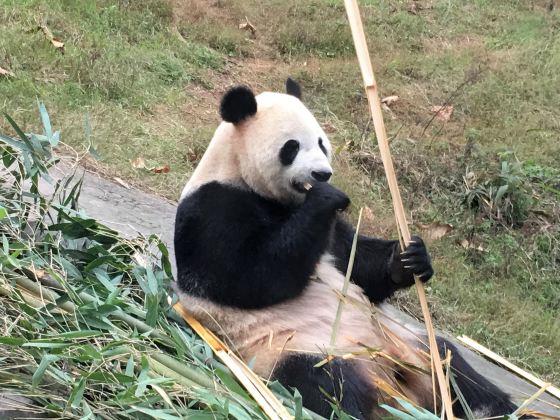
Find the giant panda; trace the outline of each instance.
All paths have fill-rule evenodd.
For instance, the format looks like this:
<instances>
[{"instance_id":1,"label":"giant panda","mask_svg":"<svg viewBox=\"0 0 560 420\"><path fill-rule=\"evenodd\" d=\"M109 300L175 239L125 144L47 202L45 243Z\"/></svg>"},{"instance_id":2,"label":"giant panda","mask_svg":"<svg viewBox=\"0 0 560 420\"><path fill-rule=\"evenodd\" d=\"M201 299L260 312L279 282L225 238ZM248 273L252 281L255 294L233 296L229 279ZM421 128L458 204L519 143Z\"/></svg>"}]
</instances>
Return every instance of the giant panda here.
<instances>
[{"instance_id":1,"label":"giant panda","mask_svg":"<svg viewBox=\"0 0 560 420\"><path fill-rule=\"evenodd\" d=\"M416 236L401 254L398 241L359 236L356 255L335 346L329 345L355 230L341 216L351 201L346 195L328 182L333 172L331 164L332 150L327 136L311 113L301 101L301 87L289 78L284 93L265 92L256 96L247 86L232 87L221 99L220 114L222 119L206 151L182 192L176 215L174 243L177 269L176 288L181 304L204 324L225 340L247 361L251 360L258 374L299 390L305 407L327 417L332 413L332 402L356 418L377 419L388 414L378 405L395 403L387 394L388 386L420 406L433 410L434 398L425 339L400 325L384 312L382 303L396 291L413 285L415 274L425 283L433 274L430 256L422 240ZM475 415L486 417L511 413L515 409L508 396L472 369L454 350L452 345L440 339L439 345L452 350L452 367L462 394ZM462 405L455 401L454 410L459 417L464 414Z\"/></svg>"}]
</instances>

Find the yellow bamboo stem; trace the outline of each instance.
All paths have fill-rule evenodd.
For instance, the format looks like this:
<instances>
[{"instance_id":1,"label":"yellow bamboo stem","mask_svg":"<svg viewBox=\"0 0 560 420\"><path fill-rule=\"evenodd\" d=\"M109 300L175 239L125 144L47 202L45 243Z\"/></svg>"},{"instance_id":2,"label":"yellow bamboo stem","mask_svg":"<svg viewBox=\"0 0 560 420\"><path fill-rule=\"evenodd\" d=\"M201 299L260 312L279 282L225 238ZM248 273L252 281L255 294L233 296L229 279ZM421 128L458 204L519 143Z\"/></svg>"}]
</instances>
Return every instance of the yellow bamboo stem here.
<instances>
[{"instance_id":1,"label":"yellow bamboo stem","mask_svg":"<svg viewBox=\"0 0 560 420\"><path fill-rule=\"evenodd\" d=\"M357 56L361 71L380 151L393 203L398 229L402 238L401 245L410 243L411 238L393 164L384 122L380 98L370 59L369 53L358 6L357 0L345 0L345 6L353 37ZM435 371L444 408L448 419L453 419L452 403L442 366L425 292L422 282L415 275L415 283L427 331L432 362L432 367Z\"/></svg>"},{"instance_id":2,"label":"yellow bamboo stem","mask_svg":"<svg viewBox=\"0 0 560 420\"><path fill-rule=\"evenodd\" d=\"M231 371L260 406L270 419L277 420L292 420L293 418L282 404L258 376L213 333L207 329L197 320L178 302L172 307L211 348L214 352ZM172 300L169 296L168 300L171 305Z\"/></svg>"}]
</instances>

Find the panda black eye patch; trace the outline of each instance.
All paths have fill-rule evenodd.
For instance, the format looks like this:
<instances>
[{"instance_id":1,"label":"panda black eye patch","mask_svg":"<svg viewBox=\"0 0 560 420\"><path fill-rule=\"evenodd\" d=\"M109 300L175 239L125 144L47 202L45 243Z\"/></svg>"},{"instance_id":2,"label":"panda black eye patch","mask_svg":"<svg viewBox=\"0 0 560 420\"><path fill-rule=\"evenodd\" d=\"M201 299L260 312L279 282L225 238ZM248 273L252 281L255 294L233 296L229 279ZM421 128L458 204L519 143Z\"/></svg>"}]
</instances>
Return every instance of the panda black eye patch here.
<instances>
[{"instance_id":1,"label":"panda black eye patch","mask_svg":"<svg viewBox=\"0 0 560 420\"><path fill-rule=\"evenodd\" d=\"M319 147L323 153L327 156L327 151L323 144L323 142L322 138L319 138L318 143Z\"/></svg>"},{"instance_id":2,"label":"panda black eye patch","mask_svg":"<svg viewBox=\"0 0 560 420\"><path fill-rule=\"evenodd\" d=\"M282 147L280 151L279 156L282 165L287 166L292 164L296 157L299 151L300 146L298 141L291 139L286 142Z\"/></svg>"}]
</instances>

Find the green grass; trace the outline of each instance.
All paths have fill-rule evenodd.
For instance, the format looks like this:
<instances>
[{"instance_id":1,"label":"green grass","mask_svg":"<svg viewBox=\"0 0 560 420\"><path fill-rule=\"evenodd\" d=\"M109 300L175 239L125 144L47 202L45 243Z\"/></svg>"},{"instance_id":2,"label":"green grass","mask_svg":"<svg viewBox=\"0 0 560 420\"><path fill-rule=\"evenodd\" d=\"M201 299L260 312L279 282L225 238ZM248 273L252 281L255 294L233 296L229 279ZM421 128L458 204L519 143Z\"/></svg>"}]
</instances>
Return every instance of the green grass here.
<instances>
[{"instance_id":1,"label":"green grass","mask_svg":"<svg viewBox=\"0 0 560 420\"><path fill-rule=\"evenodd\" d=\"M376 74L383 95L399 95L401 99L385 114L403 195L412 223L451 222L456 228L449 236L430 243L437 272L428 292L439 327L455 333L465 333L546 379L560 382L556 355L560 353L560 285L557 274L560 269L560 178L558 173L560 125L560 12L546 10L547 1L446 1L416 2L426 8L413 10L409 1L368 0L360 2ZM352 218L361 204L370 206L376 219L366 226L371 234L395 236L390 200L368 118L367 105L341 0L240 1L215 2L194 1L186 8L181 1L0 1L0 21L5 22L0 47L0 65L16 73L16 78L0 78L0 108L32 128L35 123L35 96L45 100L67 143L80 152L88 145L81 124L88 113L94 130L91 140L101 156L100 169L175 199L200 157L218 121L217 108L220 94L232 83L248 83L258 91L280 89L288 74L303 82L304 99L326 127L337 149L335 182L353 198ZM500 210L499 215L483 206L469 210L464 176L474 174L476 198L487 194ZM139 156L171 167L171 173L157 175L133 169L129 161ZM42 18L67 47L64 56L54 49L34 27ZM450 122L431 121L430 107L448 102L455 107ZM500 179L500 162L522 162L518 181ZM258 28L255 38L236 27L246 17ZM465 250L459 243L464 239L481 246L485 251ZM510 182L504 198L497 197L495 188ZM415 310L414 295L408 294L405 305Z\"/></svg>"}]
</instances>

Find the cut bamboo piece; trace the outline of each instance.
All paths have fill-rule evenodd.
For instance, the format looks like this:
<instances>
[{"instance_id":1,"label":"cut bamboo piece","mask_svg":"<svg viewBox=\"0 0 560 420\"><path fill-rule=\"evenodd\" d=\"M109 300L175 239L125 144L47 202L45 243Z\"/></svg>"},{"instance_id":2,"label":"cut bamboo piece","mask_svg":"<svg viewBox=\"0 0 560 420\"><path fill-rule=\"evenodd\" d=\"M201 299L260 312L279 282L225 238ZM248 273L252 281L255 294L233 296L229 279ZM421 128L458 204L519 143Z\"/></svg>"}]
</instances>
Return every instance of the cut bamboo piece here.
<instances>
[{"instance_id":1,"label":"cut bamboo piece","mask_svg":"<svg viewBox=\"0 0 560 420\"><path fill-rule=\"evenodd\" d=\"M398 229L400 233L401 245L410 243L411 238L395 173L384 123L381 103L374 75L358 6L356 0L345 0L345 6L352 33L358 60L363 78L366 94L368 100L381 155L392 199ZM423 285L419 278L415 277L415 283L427 332L432 362L432 367L435 371L445 412L448 419L453 419L452 401L443 370L427 301Z\"/></svg>"},{"instance_id":2,"label":"cut bamboo piece","mask_svg":"<svg viewBox=\"0 0 560 420\"><path fill-rule=\"evenodd\" d=\"M532 403L536 400L537 400L540 395L546 391L546 390L551 384L547 383L539 389L536 393L529 398L524 401L512 414L513 416L517 416L517 417L521 416L526 408Z\"/></svg>"},{"instance_id":3,"label":"cut bamboo piece","mask_svg":"<svg viewBox=\"0 0 560 420\"><path fill-rule=\"evenodd\" d=\"M267 415L270 418L274 420L292 420L293 418L287 410L270 390L254 372L237 356L213 333L207 329L197 320L188 313L179 301L172 307L209 346L213 351L231 371L236 378L238 379ZM172 299L168 296L168 302L172 305Z\"/></svg>"},{"instance_id":4,"label":"cut bamboo piece","mask_svg":"<svg viewBox=\"0 0 560 420\"><path fill-rule=\"evenodd\" d=\"M560 400L560 389L550 384L545 382L534 375L520 368L499 355L490 350L467 336L464 335L457 338L460 342L475 350L483 355L509 369L513 372L537 386L541 388L545 387L546 392Z\"/></svg>"}]
</instances>

